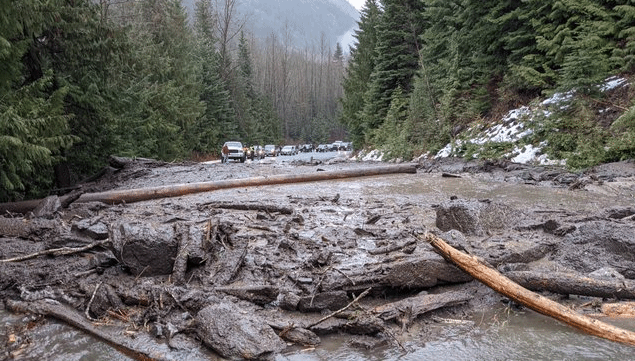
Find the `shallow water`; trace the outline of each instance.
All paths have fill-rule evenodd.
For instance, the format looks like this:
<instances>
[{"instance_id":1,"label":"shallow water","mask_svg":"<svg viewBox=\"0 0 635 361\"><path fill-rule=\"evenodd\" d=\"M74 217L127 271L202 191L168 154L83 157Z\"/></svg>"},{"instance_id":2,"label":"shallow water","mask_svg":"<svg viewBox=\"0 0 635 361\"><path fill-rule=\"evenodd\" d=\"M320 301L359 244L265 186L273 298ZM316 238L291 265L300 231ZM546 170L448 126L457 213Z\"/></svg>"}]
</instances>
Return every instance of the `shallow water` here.
<instances>
[{"instance_id":1,"label":"shallow water","mask_svg":"<svg viewBox=\"0 0 635 361\"><path fill-rule=\"evenodd\" d=\"M403 342L406 352L395 346L386 346L370 350L353 347L346 342L349 336L339 337L335 336L323 337L322 344L316 349L304 349L296 348L278 356L275 361L346 361L381 360L385 361L428 360L514 360L518 361L565 360L587 361L598 360L635 360L635 348L580 333L559 322L528 310L511 312L505 308L501 307L494 312L477 313L467 322L460 324L433 323L418 331L408 333L408 341ZM16 359L75 361L84 360L132 360L113 348L64 324L52 320L28 331L32 343ZM0 310L0 333L4 333L8 325L20 322L21 317ZM602 320L626 329L635 330L635 319L603 319Z\"/></svg>"},{"instance_id":2,"label":"shallow water","mask_svg":"<svg viewBox=\"0 0 635 361\"><path fill-rule=\"evenodd\" d=\"M338 360L346 361L381 360L386 361L395 360L470 360L533 361L574 360L578 361L605 360L635 360L635 348L580 333L557 321L531 311L509 312L502 308L494 312L474 314L473 323L462 325L433 324L429 327L435 329L432 333L440 333L433 341L418 340L416 334L412 340L404 343L407 352L397 347L387 347L370 350L360 350L335 339L323 341L318 350L297 352L278 357L277 360L299 361ZM603 321L631 330L635 330L635 319L603 319Z\"/></svg>"}]
</instances>

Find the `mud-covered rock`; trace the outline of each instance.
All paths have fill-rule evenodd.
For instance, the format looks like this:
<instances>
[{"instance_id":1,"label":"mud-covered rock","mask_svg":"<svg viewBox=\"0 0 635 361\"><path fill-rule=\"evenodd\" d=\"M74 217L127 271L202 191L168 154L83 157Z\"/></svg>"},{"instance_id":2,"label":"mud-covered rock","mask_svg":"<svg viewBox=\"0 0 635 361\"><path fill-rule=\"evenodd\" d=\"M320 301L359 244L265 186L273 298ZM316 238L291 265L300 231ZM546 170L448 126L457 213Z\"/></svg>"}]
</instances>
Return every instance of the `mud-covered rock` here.
<instances>
[{"instance_id":1,"label":"mud-covered rock","mask_svg":"<svg viewBox=\"0 0 635 361\"><path fill-rule=\"evenodd\" d=\"M560 244L554 258L559 263L583 273L589 273L603 267L614 267L627 278L635 279L635 241L633 225L609 221L600 220L580 223L576 225L576 230L566 235Z\"/></svg>"},{"instance_id":2,"label":"mud-covered rock","mask_svg":"<svg viewBox=\"0 0 635 361\"><path fill-rule=\"evenodd\" d=\"M280 332L280 337L289 342L305 346L315 346L321 343L320 337L313 332L307 329L297 327L293 327L289 329L285 329Z\"/></svg>"},{"instance_id":3,"label":"mud-covered rock","mask_svg":"<svg viewBox=\"0 0 635 361\"><path fill-rule=\"evenodd\" d=\"M446 202L436 207L436 226L443 231L447 231L455 229L469 236L481 236L492 231L506 228L512 226L518 220L520 212L506 205L488 201L456 200Z\"/></svg>"},{"instance_id":4,"label":"mud-covered rock","mask_svg":"<svg viewBox=\"0 0 635 361\"><path fill-rule=\"evenodd\" d=\"M38 217L50 219L54 218L56 212L58 212L61 208L61 203L59 197L55 196L49 196L41 201L36 207L33 211L33 216Z\"/></svg>"},{"instance_id":5,"label":"mud-covered rock","mask_svg":"<svg viewBox=\"0 0 635 361\"><path fill-rule=\"evenodd\" d=\"M97 218L98 219L82 219L72 224L71 231L80 235L84 236L89 237L96 240L102 240L108 238L109 234L108 226Z\"/></svg>"},{"instance_id":6,"label":"mud-covered rock","mask_svg":"<svg viewBox=\"0 0 635 361\"><path fill-rule=\"evenodd\" d=\"M276 334L271 327L256 315L248 313L232 303L224 302L208 306L201 310L196 317L197 332L204 344L214 350L223 357L231 359L241 359L256 360L269 359L286 347L285 343Z\"/></svg>"},{"instance_id":7,"label":"mud-covered rock","mask_svg":"<svg viewBox=\"0 0 635 361\"><path fill-rule=\"evenodd\" d=\"M290 292L285 292L280 294L279 299L279 307L282 309L291 311L296 310L301 298L300 296L294 293Z\"/></svg>"},{"instance_id":8,"label":"mud-covered rock","mask_svg":"<svg viewBox=\"0 0 635 361\"><path fill-rule=\"evenodd\" d=\"M168 275L172 272L178 248L178 243L174 236L174 228L172 225L158 224L147 224L136 222L124 222L126 221L113 224L110 229L110 239L112 243L113 253L120 263L127 267L133 275L138 276L140 275L145 276Z\"/></svg>"}]
</instances>

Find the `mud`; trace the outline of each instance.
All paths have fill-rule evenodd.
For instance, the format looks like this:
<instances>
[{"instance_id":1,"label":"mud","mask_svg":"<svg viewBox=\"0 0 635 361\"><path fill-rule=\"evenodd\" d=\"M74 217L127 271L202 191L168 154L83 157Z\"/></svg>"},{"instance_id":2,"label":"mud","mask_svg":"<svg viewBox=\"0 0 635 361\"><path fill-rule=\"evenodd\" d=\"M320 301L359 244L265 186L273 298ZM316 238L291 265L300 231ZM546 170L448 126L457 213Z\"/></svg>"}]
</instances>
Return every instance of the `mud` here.
<instances>
[{"instance_id":1,"label":"mud","mask_svg":"<svg viewBox=\"0 0 635 361\"><path fill-rule=\"evenodd\" d=\"M189 358L206 358L209 351L225 358L269 359L293 345L319 347L320 335L339 333L353 342L398 344L414 330L439 317L466 318L504 300L440 257L419 235L434 232L456 247L474 255L504 272L566 272L599 279L635 279L635 163L626 162L604 165L576 174L554 167L535 167L504 162L447 160L419 162L417 173L320 182L237 188L127 204L72 203L80 193L232 179L372 167L376 164L340 160L336 162L216 164L169 164L144 159L135 161L117 158L100 178L86 184L62 200L52 196L29 214L6 214L0 221L0 295L6 306L21 301L19 310L37 313L39 302L57 303L74 316L81 316L135 348L135 341L167 346L158 359L176 359L182 350L200 350L189 354ZM27 329L0 332L4 358L23 347L38 347L20 343ZM572 298L582 312L595 313L603 302L619 302L618 297L588 297L581 288L582 297ZM109 242L85 251L63 255L47 254L22 261L8 262L3 260L53 249L87 247L105 239ZM559 295L544 291L545 295L560 299Z\"/></svg>"}]
</instances>

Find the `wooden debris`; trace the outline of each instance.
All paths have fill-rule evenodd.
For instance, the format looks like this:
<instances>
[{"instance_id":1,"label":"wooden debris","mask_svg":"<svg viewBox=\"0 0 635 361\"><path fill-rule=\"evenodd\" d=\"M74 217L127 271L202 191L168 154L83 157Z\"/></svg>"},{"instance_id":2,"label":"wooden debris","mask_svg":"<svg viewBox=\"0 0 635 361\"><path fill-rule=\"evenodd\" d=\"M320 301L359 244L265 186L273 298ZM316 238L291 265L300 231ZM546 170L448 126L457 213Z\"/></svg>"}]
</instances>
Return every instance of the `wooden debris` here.
<instances>
[{"instance_id":1,"label":"wooden debris","mask_svg":"<svg viewBox=\"0 0 635 361\"><path fill-rule=\"evenodd\" d=\"M86 251L96 247L103 246L110 241L107 239L92 243L83 247L73 248L66 247L51 249L33 253L28 255L16 257L5 259L0 260L0 263L17 262L27 260L38 257L43 255L60 256L65 255L69 255Z\"/></svg>"},{"instance_id":2,"label":"wooden debris","mask_svg":"<svg viewBox=\"0 0 635 361\"><path fill-rule=\"evenodd\" d=\"M384 321L393 320L403 315L404 310L409 310L410 316L412 320L423 314L440 308L458 305L466 302L474 296L464 291L455 291L438 294L425 294L407 298L397 301L376 307L370 311Z\"/></svg>"},{"instance_id":3,"label":"wooden debris","mask_svg":"<svg viewBox=\"0 0 635 361\"><path fill-rule=\"evenodd\" d=\"M453 248L440 238L428 233L425 239L449 261L455 264L481 282L501 294L535 311L563 322L577 329L592 335L618 342L635 346L635 332L622 329L582 315L563 305L523 288L495 270L481 263L476 257L468 255Z\"/></svg>"},{"instance_id":4,"label":"wooden debris","mask_svg":"<svg viewBox=\"0 0 635 361\"><path fill-rule=\"evenodd\" d=\"M385 254L403 249L413 245L416 245L416 239L412 239L400 244L391 244L387 246L377 248L368 250L368 254L374 255Z\"/></svg>"},{"instance_id":5,"label":"wooden debris","mask_svg":"<svg viewBox=\"0 0 635 361\"><path fill-rule=\"evenodd\" d=\"M32 302L26 302L20 301L6 300L7 308L13 312L19 312L23 313L27 312L39 314L52 317L64 322L105 342L113 346L121 352L130 357L136 360L146 361L161 360L173 360L169 353L166 353L142 342L136 344L132 339L118 335L118 332L108 332L106 328L93 325L93 324L76 310L52 300L43 300Z\"/></svg>"},{"instance_id":6,"label":"wooden debris","mask_svg":"<svg viewBox=\"0 0 635 361\"><path fill-rule=\"evenodd\" d=\"M213 191L223 189L269 185L319 181L339 179L400 173L416 173L416 165L410 164L330 171L302 174L289 174L241 179L234 179L162 186L136 189L116 190L97 193L83 193L76 202L80 203L87 202L103 202L109 204L128 203L170 197L176 197L196 193Z\"/></svg>"},{"instance_id":7,"label":"wooden debris","mask_svg":"<svg viewBox=\"0 0 635 361\"><path fill-rule=\"evenodd\" d=\"M635 299L635 281L626 279L622 280L618 280L600 279L588 277L573 273L557 272L541 272L521 271L507 272L505 275L513 281L530 290L537 291L547 291L566 295L572 294L596 297L614 298L621 299Z\"/></svg>"},{"instance_id":8,"label":"wooden debris","mask_svg":"<svg viewBox=\"0 0 635 361\"><path fill-rule=\"evenodd\" d=\"M313 323L306 327L306 329L309 329L315 326L332 317L333 317L349 308L362 298L366 296L372 289L373 288L368 288L347 305L344 307L328 315Z\"/></svg>"},{"instance_id":9,"label":"wooden debris","mask_svg":"<svg viewBox=\"0 0 635 361\"><path fill-rule=\"evenodd\" d=\"M284 207L272 205L256 204L239 203L219 202L209 202L198 205L199 210L203 208L211 208L230 209L235 210L256 211L260 211L268 213L277 213L290 215L294 212L293 208L288 207Z\"/></svg>"}]
</instances>

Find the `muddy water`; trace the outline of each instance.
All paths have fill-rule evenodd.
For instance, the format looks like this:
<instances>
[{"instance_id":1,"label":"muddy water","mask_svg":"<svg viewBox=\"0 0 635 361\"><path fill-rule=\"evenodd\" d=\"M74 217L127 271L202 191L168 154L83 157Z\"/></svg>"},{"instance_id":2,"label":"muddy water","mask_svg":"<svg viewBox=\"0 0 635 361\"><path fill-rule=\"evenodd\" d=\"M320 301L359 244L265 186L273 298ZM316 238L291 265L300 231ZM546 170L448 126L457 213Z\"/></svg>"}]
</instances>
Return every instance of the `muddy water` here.
<instances>
[{"instance_id":1,"label":"muddy water","mask_svg":"<svg viewBox=\"0 0 635 361\"><path fill-rule=\"evenodd\" d=\"M461 320L460 324L447 324L453 320L440 319L438 323L429 324L422 329L408 332L407 341L402 341L406 351L394 346L383 346L370 350L351 345L339 337L324 337L318 349L308 349L294 348L277 357L276 361L317 361L330 360L353 361L376 360L394 361L401 360L527 360L535 361L545 360L574 360L578 361L593 360L635 360L635 350L631 347L582 334L556 321L528 310L524 311L512 311L502 307L497 310L478 314L467 320ZM30 330L31 346L21 352L16 359L73 361L86 360L132 360L113 348L56 321L50 321ZM604 319L602 320L627 329L635 330L635 319ZM0 310L0 325L4 328L19 321L19 317Z\"/></svg>"},{"instance_id":2,"label":"muddy water","mask_svg":"<svg viewBox=\"0 0 635 361\"><path fill-rule=\"evenodd\" d=\"M45 320L37 323L24 336L29 337L29 346L20 350L12 350L12 354L16 357L6 359L29 360L72 361L86 360L103 361L111 360L116 361L132 360L112 347L69 326L58 322ZM14 327L24 324L25 316L11 314L0 309L0 337L8 337ZM0 359L4 360L6 356L3 350L0 354Z\"/></svg>"},{"instance_id":3,"label":"muddy water","mask_svg":"<svg viewBox=\"0 0 635 361\"><path fill-rule=\"evenodd\" d=\"M405 342L406 351L393 347L389 347L370 350L363 350L334 342L322 345L318 351L298 352L279 360L344 360L351 361L374 360L452 360L460 361L467 360L530 360L535 361L546 360L633 360L635 356L633 347L621 345L590 336L581 334L553 320L529 311L508 313L506 309L501 308L495 312L475 315L471 322L460 326L449 327L441 323L430 325L428 330L422 332L424 338L431 333L440 333L434 340ZM611 320L610 322L625 328L635 329L635 320Z\"/></svg>"}]
</instances>

